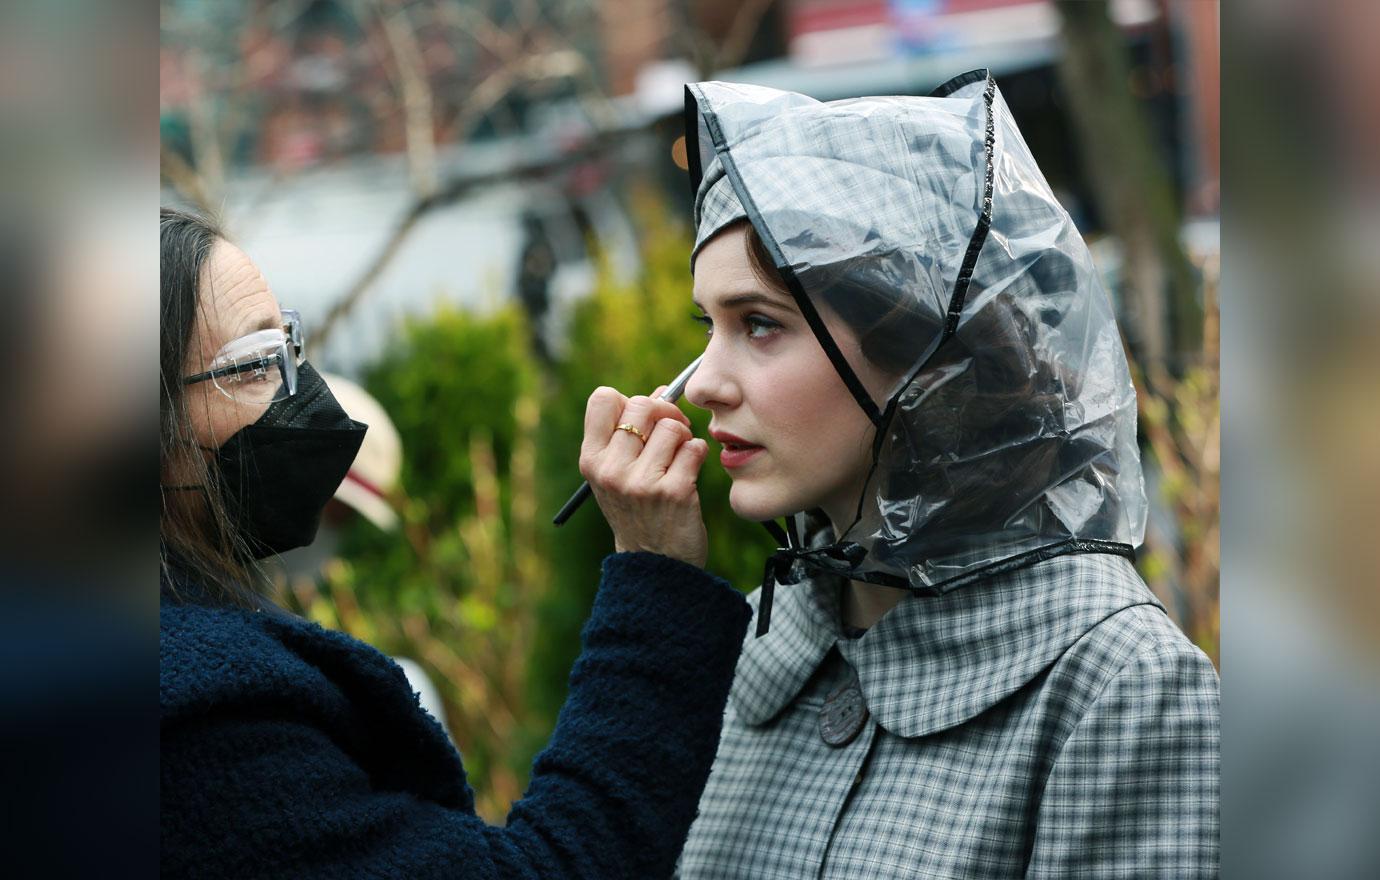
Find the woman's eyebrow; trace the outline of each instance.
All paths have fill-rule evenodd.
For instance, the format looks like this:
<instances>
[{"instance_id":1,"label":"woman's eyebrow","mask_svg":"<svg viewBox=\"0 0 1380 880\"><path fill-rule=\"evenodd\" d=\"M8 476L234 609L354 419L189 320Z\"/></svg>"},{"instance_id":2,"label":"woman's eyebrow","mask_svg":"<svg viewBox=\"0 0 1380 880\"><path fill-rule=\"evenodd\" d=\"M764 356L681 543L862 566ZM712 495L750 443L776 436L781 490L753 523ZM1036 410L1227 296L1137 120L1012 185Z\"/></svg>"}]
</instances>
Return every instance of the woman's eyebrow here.
<instances>
[{"instance_id":1,"label":"woman's eyebrow","mask_svg":"<svg viewBox=\"0 0 1380 880\"><path fill-rule=\"evenodd\" d=\"M779 297L755 292L747 292L728 296L718 301L719 308L730 308L750 304L771 306L790 311L792 304ZM704 307L698 300L692 300L693 304L702 311L706 311Z\"/></svg>"}]
</instances>

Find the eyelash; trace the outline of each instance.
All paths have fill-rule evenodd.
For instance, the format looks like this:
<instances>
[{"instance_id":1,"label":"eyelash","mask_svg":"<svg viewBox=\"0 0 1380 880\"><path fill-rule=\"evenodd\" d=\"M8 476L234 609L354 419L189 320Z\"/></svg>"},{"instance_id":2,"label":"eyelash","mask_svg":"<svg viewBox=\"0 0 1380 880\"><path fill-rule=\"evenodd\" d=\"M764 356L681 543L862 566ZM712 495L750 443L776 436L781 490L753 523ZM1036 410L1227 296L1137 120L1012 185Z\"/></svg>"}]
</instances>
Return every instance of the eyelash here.
<instances>
[{"instance_id":1,"label":"eyelash","mask_svg":"<svg viewBox=\"0 0 1380 880\"><path fill-rule=\"evenodd\" d=\"M743 324L747 326L749 338L760 339L766 338L774 331L781 329L783 325L771 319L756 313L751 313L742 317ZM713 328L713 321L708 315L692 313L691 318L697 322L705 325L707 334L712 336ZM756 330L767 331L762 335L752 335Z\"/></svg>"}]
</instances>

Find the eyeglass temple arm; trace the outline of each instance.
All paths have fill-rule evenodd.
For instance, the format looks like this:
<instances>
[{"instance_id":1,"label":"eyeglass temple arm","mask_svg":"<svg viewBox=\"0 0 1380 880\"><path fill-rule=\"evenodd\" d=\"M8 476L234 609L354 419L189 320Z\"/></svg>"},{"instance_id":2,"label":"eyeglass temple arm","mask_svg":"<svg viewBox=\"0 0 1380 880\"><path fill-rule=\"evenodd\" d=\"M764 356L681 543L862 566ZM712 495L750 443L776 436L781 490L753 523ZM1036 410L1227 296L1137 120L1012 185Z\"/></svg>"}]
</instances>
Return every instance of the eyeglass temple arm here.
<instances>
[{"instance_id":1,"label":"eyeglass temple arm","mask_svg":"<svg viewBox=\"0 0 1380 880\"><path fill-rule=\"evenodd\" d=\"M183 384L188 385L216 378L260 369L265 365L276 363L278 355L274 355L267 358L261 358L248 362L234 364L190 376L183 379Z\"/></svg>"}]
</instances>

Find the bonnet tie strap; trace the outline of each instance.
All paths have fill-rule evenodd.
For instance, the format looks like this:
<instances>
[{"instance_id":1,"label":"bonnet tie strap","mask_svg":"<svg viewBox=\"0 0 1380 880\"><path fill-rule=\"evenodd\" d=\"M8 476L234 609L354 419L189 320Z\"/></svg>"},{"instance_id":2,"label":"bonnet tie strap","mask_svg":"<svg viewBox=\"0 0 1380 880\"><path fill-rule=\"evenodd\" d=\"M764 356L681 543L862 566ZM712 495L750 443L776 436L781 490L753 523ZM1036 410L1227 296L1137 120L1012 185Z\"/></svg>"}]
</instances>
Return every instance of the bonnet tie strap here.
<instances>
[{"instance_id":1,"label":"bonnet tie strap","mask_svg":"<svg viewBox=\"0 0 1380 880\"><path fill-rule=\"evenodd\" d=\"M775 587L778 580L789 581L791 568L796 557L792 555L792 551L798 548L799 542L793 519L789 516L785 518L789 532L774 520L765 520L763 524L780 546L765 562L761 593L755 633L755 638L767 634Z\"/></svg>"},{"instance_id":2,"label":"bonnet tie strap","mask_svg":"<svg viewBox=\"0 0 1380 880\"><path fill-rule=\"evenodd\" d=\"M772 555L768 557L765 564L755 632L755 638L759 638L768 632L775 587L778 581L791 582L793 563L807 552L796 548L779 548Z\"/></svg>"},{"instance_id":3,"label":"bonnet tie strap","mask_svg":"<svg viewBox=\"0 0 1380 880\"><path fill-rule=\"evenodd\" d=\"M769 631L772 604L777 583L795 583L794 573L795 563L800 560L827 559L854 565L866 554L858 544L849 543L845 544L811 548L796 546L780 547L766 560L758 610L755 638L759 638Z\"/></svg>"}]
</instances>

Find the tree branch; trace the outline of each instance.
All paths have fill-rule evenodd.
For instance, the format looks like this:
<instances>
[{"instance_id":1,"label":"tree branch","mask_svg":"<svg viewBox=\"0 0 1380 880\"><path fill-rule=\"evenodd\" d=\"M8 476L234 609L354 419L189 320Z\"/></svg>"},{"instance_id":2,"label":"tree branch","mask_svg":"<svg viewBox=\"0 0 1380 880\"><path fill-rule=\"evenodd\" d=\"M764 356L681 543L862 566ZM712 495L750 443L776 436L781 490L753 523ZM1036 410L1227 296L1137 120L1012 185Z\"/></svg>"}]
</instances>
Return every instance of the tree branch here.
<instances>
[{"instance_id":1,"label":"tree branch","mask_svg":"<svg viewBox=\"0 0 1380 880\"><path fill-rule=\"evenodd\" d=\"M407 158L413 189L422 199L432 195L438 187L434 133L433 96L423 58L405 8L400 6L391 12L385 8L383 0L373 0L375 13L382 26L398 75L404 114L404 132Z\"/></svg>"},{"instance_id":2,"label":"tree branch","mask_svg":"<svg viewBox=\"0 0 1380 880\"><path fill-rule=\"evenodd\" d=\"M759 30L762 20L773 4L774 0L747 0L738 9L717 55L715 62L716 70L730 69L739 66L748 52L752 40Z\"/></svg>"},{"instance_id":3,"label":"tree branch","mask_svg":"<svg viewBox=\"0 0 1380 880\"><path fill-rule=\"evenodd\" d=\"M415 201L391 231L383 244L361 274L329 310L313 334L314 342L323 346L335 328L362 299L397 254L407 237L421 220L434 209L452 203L477 188L501 181L509 182L542 176L557 168L582 161L603 151L608 145L608 137L597 137L581 149L553 161L536 163L525 167L501 170L487 174L452 180L445 184L432 196Z\"/></svg>"},{"instance_id":4,"label":"tree branch","mask_svg":"<svg viewBox=\"0 0 1380 880\"><path fill-rule=\"evenodd\" d=\"M1177 371L1200 356L1202 316L1192 269L1179 242L1179 218L1171 179L1152 145L1151 130L1129 89L1130 65L1124 36L1110 18L1106 0L1059 0L1056 5L1062 20L1065 49L1059 63L1060 83L1066 95L1101 212L1123 246L1123 292L1134 321L1130 340L1149 367L1169 364Z\"/></svg>"}]
</instances>

